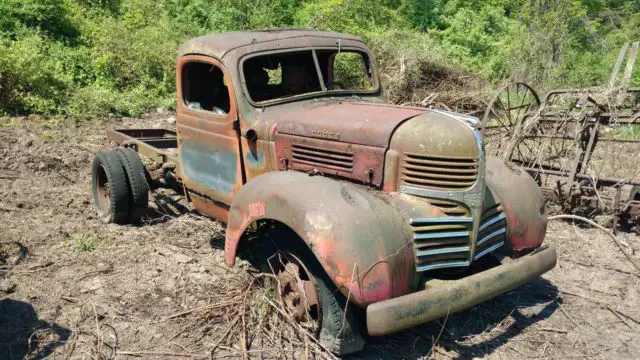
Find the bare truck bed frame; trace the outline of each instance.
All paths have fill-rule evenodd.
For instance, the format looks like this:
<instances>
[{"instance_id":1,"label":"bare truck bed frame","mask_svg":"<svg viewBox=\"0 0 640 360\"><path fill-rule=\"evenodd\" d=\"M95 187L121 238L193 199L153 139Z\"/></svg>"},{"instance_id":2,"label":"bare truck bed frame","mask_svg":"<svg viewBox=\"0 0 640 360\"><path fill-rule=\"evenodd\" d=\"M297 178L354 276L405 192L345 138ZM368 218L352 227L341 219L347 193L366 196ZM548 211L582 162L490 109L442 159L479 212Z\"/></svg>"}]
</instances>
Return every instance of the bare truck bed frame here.
<instances>
[{"instance_id":1,"label":"bare truck bed frame","mask_svg":"<svg viewBox=\"0 0 640 360\"><path fill-rule=\"evenodd\" d=\"M172 165L178 168L177 153L178 146L177 141L177 136L174 131L163 129L158 129L143 128L139 129L119 129L106 131L108 140L112 141L135 150L140 154L158 163Z\"/></svg>"}]
</instances>

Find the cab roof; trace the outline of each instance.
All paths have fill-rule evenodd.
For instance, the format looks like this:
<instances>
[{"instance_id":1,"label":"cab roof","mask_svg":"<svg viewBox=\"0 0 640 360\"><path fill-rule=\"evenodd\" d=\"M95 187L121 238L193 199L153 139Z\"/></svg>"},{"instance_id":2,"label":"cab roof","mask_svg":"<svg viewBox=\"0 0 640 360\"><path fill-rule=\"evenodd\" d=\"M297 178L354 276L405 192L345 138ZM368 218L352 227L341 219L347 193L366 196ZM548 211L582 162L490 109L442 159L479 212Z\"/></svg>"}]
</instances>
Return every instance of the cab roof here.
<instances>
[{"instance_id":1,"label":"cab roof","mask_svg":"<svg viewBox=\"0 0 640 360\"><path fill-rule=\"evenodd\" d=\"M222 58L228 53L236 49L245 48L243 52L251 52L249 48L254 47L258 50L264 48L265 43L275 41L285 41L289 46L297 43L301 46L327 45L327 40L333 41L342 40L349 42L362 42L361 38L355 36L342 33L307 30L303 29L270 29L257 31L230 32L210 34L192 39L184 43L179 50L179 56L194 54L213 56L218 58Z\"/></svg>"}]
</instances>

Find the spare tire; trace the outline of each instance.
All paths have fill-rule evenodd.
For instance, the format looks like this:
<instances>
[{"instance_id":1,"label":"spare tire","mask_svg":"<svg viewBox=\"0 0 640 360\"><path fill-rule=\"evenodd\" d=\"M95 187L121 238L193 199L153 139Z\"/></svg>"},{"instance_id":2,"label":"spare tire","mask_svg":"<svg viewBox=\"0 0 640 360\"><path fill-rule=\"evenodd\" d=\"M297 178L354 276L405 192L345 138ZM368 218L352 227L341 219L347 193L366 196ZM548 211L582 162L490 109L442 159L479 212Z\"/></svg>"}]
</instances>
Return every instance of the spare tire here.
<instances>
[{"instance_id":1,"label":"spare tire","mask_svg":"<svg viewBox=\"0 0 640 360\"><path fill-rule=\"evenodd\" d=\"M92 166L92 189L94 204L96 208L98 217L105 223L113 223L124 224L128 221L130 209L130 202L129 187L124 168L119 156L115 151L109 151L96 153Z\"/></svg>"},{"instance_id":2,"label":"spare tire","mask_svg":"<svg viewBox=\"0 0 640 360\"><path fill-rule=\"evenodd\" d=\"M145 168L137 152L128 148L122 148L117 151L121 161L126 171L127 178L130 192L130 204L129 221L133 223L139 221L141 217L145 214L148 208L148 203L149 199L148 195L150 188L147 179Z\"/></svg>"}]
</instances>

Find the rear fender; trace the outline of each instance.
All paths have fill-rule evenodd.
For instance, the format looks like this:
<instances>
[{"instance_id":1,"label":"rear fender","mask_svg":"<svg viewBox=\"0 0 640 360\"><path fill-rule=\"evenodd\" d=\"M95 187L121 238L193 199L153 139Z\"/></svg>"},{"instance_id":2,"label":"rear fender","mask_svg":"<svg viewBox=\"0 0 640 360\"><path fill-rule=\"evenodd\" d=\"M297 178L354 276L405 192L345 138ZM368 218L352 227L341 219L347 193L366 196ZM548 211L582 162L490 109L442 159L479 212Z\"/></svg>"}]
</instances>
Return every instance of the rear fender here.
<instances>
[{"instance_id":1,"label":"rear fender","mask_svg":"<svg viewBox=\"0 0 640 360\"><path fill-rule=\"evenodd\" d=\"M408 293L415 273L413 269L413 250L406 223L395 209L366 189L320 176L314 176L292 171L264 173L246 183L234 198L230 211L225 240L225 258L228 265L234 265L240 239L250 225L260 220L273 220L283 223L296 233L310 248L326 272L338 288L356 304L363 306L371 303Z\"/></svg>"}]
</instances>

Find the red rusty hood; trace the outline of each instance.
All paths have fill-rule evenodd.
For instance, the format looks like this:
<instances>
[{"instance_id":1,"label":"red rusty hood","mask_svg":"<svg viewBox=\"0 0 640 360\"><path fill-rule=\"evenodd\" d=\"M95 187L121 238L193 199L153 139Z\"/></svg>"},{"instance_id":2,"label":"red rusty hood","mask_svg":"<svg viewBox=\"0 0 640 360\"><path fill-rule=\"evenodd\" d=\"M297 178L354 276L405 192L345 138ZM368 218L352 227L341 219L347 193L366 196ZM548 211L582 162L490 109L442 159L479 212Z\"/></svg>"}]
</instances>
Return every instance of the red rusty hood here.
<instances>
[{"instance_id":1,"label":"red rusty hood","mask_svg":"<svg viewBox=\"0 0 640 360\"><path fill-rule=\"evenodd\" d=\"M403 107L387 104L368 102L341 101L333 99L304 103L299 106L279 106L266 108L260 120L269 123L275 123L277 133L364 145L387 148L389 144L392 133L403 121L424 113L426 109Z\"/></svg>"}]
</instances>

